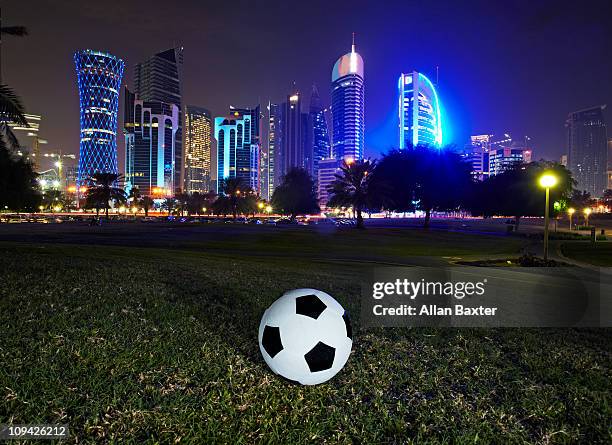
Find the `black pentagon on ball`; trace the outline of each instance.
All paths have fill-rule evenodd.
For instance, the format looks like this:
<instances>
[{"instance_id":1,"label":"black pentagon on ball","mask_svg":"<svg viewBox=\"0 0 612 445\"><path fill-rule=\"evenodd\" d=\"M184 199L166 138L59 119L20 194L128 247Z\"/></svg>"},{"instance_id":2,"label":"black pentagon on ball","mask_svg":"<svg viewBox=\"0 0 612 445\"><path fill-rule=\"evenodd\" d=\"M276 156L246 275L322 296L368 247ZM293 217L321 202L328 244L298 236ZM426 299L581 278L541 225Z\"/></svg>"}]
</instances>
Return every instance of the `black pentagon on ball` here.
<instances>
[{"instance_id":1,"label":"black pentagon on ball","mask_svg":"<svg viewBox=\"0 0 612 445\"><path fill-rule=\"evenodd\" d=\"M345 325L347 337L352 340L352 327L351 325L349 313L346 311L345 310L342 318L343 318Z\"/></svg>"},{"instance_id":2,"label":"black pentagon on ball","mask_svg":"<svg viewBox=\"0 0 612 445\"><path fill-rule=\"evenodd\" d=\"M262 339L262 345L267 353L273 358L278 353L283 350L283 347L280 335L280 331L279 327L272 327L266 325L263 332Z\"/></svg>"},{"instance_id":3,"label":"black pentagon on ball","mask_svg":"<svg viewBox=\"0 0 612 445\"><path fill-rule=\"evenodd\" d=\"M320 315L327 307L317 296L312 294L301 296L296 298L296 314L302 315L317 319Z\"/></svg>"},{"instance_id":4,"label":"black pentagon on ball","mask_svg":"<svg viewBox=\"0 0 612 445\"><path fill-rule=\"evenodd\" d=\"M305 354L305 359L311 372L316 372L330 369L333 365L335 354L335 348L331 347L324 343L318 342L315 347Z\"/></svg>"}]
</instances>

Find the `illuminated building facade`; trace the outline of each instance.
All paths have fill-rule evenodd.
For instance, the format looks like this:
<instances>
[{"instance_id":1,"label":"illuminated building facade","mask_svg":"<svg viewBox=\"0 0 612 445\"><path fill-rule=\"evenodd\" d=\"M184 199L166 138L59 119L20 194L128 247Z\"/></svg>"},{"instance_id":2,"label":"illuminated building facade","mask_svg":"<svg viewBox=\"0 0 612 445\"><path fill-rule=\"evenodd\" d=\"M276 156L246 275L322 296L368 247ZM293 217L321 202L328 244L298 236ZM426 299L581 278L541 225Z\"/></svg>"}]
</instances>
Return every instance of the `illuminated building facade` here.
<instances>
[{"instance_id":1,"label":"illuminated building facade","mask_svg":"<svg viewBox=\"0 0 612 445\"><path fill-rule=\"evenodd\" d=\"M242 109L230 108L229 115L215 118L215 127L214 132L217 143L217 194L221 191L222 181L227 178L241 178L244 184L254 191L259 191L259 168L260 146L260 107L258 106L252 109L248 108Z\"/></svg>"},{"instance_id":2,"label":"illuminated building facade","mask_svg":"<svg viewBox=\"0 0 612 445\"><path fill-rule=\"evenodd\" d=\"M187 106L185 114L185 191L189 193L197 192L204 193L211 191L211 172L212 150L212 120L210 112L206 109L193 106Z\"/></svg>"},{"instance_id":3,"label":"illuminated building facade","mask_svg":"<svg viewBox=\"0 0 612 445\"><path fill-rule=\"evenodd\" d=\"M134 73L134 92L138 99L149 102L155 102L176 105L180 111L179 115L178 128L173 145L175 150L174 171L175 176L173 183L175 188L174 192L184 188L184 154L182 144L182 115L181 78L183 59L183 47L175 47L156 54L145 61L137 64Z\"/></svg>"},{"instance_id":4,"label":"illuminated building facade","mask_svg":"<svg viewBox=\"0 0 612 445\"><path fill-rule=\"evenodd\" d=\"M266 123L267 141L266 146L262 153L261 162L261 196L268 201L272 196L276 187L280 182L280 168L278 168L282 161L281 153L282 139L281 112L281 107L277 104L269 102L267 108Z\"/></svg>"},{"instance_id":5,"label":"illuminated building facade","mask_svg":"<svg viewBox=\"0 0 612 445\"><path fill-rule=\"evenodd\" d=\"M492 176L502 173L514 167L515 165L525 163L530 163L532 159L532 149L525 147L521 147L517 145L512 145L508 147L491 148L489 152L489 175Z\"/></svg>"},{"instance_id":6,"label":"illuminated building facade","mask_svg":"<svg viewBox=\"0 0 612 445\"><path fill-rule=\"evenodd\" d=\"M317 88L313 86L310 103L308 129L310 136L309 140L312 145L311 154L311 173L316 182L318 175L319 162L324 159L328 159L331 155L331 148L326 116Z\"/></svg>"},{"instance_id":7,"label":"illuminated building facade","mask_svg":"<svg viewBox=\"0 0 612 445\"><path fill-rule=\"evenodd\" d=\"M407 74L401 74L398 81L399 99L398 115L399 119L399 148L403 149L420 145L424 145L432 147L442 147L442 127L440 106L436 90L431 81L424 74L414 71Z\"/></svg>"},{"instance_id":8,"label":"illuminated building facade","mask_svg":"<svg viewBox=\"0 0 612 445\"><path fill-rule=\"evenodd\" d=\"M80 145L78 171L78 184L85 184L95 172L118 173L116 136L119 90L121 84L124 68L124 62L111 54L90 50L83 50L75 53L74 58L76 66L80 105Z\"/></svg>"},{"instance_id":9,"label":"illuminated building facade","mask_svg":"<svg viewBox=\"0 0 612 445\"><path fill-rule=\"evenodd\" d=\"M38 171L41 167L41 163L40 144L47 144L47 141L39 137L39 130L42 117L40 115L28 114L23 114L28 124L27 128L11 121L7 123L19 141L19 145L20 153L28 156L28 158L32 163L35 171Z\"/></svg>"},{"instance_id":10,"label":"illuminated building facade","mask_svg":"<svg viewBox=\"0 0 612 445\"><path fill-rule=\"evenodd\" d=\"M568 167L577 183L577 189L587 191L594 197L601 197L607 187L607 132L603 112L606 106L602 105L569 114L566 124L568 141Z\"/></svg>"},{"instance_id":11,"label":"illuminated building facade","mask_svg":"<svg viewBox=\"0 0 612 445\"><path fill-rule=\"evenodd\" d=\"M340 167L341 161L331 158L320 160L317 175L317 193L320 207L324 209L329 199L329 195L328 188L335 179L335 175L340 171Z\"/></svg>"},{"instance_id":12,"label":"illuminated building facade","mask_svg":"<svg viewBox=\"0 0 612 445\"><path fill-rule=\"evenodd\" d=\"M362 58L355 50L354 39L351 52L344 55L337 60L332 71L331 96L332 102L331 106L332 112L332 153L334 158L340 160L357 160L363 158L364 150L364 63Z\"/></svg>"},{"instance_id":13,"label":"illuminated building facade","mask_svg":"<svg viewBox=\"0 0 612 445\"><path fill-rule=\"evenodd\" d=\"M305 139L307 132L307 115L301 112L301 95L297 92L287 96L287 101L282 105L281 114L282 141L281 146L282 156L281 177L294 167L307 169L309 159L306 152L306 143Z\"/></svg>"},{"instance_id":14,"label":"illuminated building facade","mask_svg":"<svg viewBox=\"0 0 612 445\"><path fill-rule=\"evenodd\" d=\"M143 101L125 87L125 110L124 127L126 152L125 171L125 188L127 192L133 187L137 187L142 195L150 196L155 199L161 199L174 194L176 177L175 166L176 137L180 113L177 105L161 102Z\"/></svg>"}]
</instances>

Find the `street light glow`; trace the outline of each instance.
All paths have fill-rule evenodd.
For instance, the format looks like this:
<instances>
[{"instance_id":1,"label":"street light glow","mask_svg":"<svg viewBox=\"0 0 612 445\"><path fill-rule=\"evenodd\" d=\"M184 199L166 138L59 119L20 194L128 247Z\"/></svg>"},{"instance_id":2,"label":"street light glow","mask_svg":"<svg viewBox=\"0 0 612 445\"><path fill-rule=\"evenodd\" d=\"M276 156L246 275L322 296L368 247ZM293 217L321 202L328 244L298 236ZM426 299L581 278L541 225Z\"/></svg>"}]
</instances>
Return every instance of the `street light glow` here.
<instances>
[{"instance_id":1,"label":"street light glow","mask_svg":"<svg viewBox=\"0 0 612 445\"><path fill-rule=\"evenodd\" d=\"M584 214L588 216L589 215L592 213L592 209L587 207L583 210Z\"/></svg>"},{"instance_id":2,"label":"street light glow","mask_svg":"<svg viewBox=\"0 0 612 445\"><path fill-rule=\"evenodd\" d=\"M557 179L554 175L550 174L544 174L544 175L540 177L539 182L541 187L548 188L554 187L557 183L558 181Z\"/></svg>"},{"instance_id":3,"label":"street light glow","mask_svg":"<svg viewBox=\"0 0 612 445\"><path fill-rule=\"evenodd\" d=\"M575 213L575 209L573 208L569 208L568 207L567 212L569 215L573 215Z\"/></svg>"}]
</instances>

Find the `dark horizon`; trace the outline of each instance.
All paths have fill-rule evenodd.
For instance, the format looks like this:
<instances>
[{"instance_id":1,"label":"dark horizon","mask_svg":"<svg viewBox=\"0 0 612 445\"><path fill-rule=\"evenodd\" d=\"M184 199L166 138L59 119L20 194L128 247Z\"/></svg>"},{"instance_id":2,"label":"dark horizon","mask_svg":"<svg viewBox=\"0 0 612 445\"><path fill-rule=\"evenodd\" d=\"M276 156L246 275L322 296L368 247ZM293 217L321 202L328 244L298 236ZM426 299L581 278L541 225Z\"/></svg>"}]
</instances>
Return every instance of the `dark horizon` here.
<instances>
[{"instance_id":1,"label":"dark horizon","mask_svg":"<svg viewBox=\"0 0 612 445\"><path fill-rule=\"evenodd\" d=\"M314 1L307 4L269 1L263 6L248 2L234 2L230 11L225 5L188 2L178 5L161 2L131 2L114 6L42 0L35 2L6 1L2 9L3 25L25 25L31 35L24 38L6 37L2 43L2 79L22 97L28 113L43 115L40 136L50 142L43 150L60 149L66 153L78 153L79 139L78 95L73 57L76 50L89 48L108 52L126 61L124 84L132 88L134 65L155 53L176 46L184 46L183 85L183 104L208 108L215 117L226 113L229 106L249 107L273 101L282 102L295 83L308 102L312 83L317 85L324 107L329 105L331 70L336 59L350 50L352 32L356 32L356 45L365 62L366 156L374 157L397 145L397 80L401 72L418 70L434 80L439 65L439 95L446 113L444 142L462 146L472 134L511 132L516 140L525 135L531 136L536 159L558 160L566 148L564 122L569 112L612 102L612 28L606 25L606 3L601 1L582 8L570 2L507 2L503 5L477 1L460 4L406 2L381 9L379 2L353 1L349 11L344 4ZM122 133L123 112L121 99L117 141L121 170L124 147Z\"/></svg>"}]
</instances>

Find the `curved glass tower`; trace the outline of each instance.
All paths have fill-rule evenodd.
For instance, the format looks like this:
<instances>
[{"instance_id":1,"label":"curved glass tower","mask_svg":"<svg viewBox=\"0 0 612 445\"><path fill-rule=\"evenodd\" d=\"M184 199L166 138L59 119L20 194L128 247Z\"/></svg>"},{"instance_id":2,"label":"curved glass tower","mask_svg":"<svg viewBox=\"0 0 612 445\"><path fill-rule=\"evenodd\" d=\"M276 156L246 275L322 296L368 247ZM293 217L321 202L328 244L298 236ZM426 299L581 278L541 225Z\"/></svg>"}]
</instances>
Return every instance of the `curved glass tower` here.
<instances>
[{"instance_id":1,"label":"curved glass tower","mask_svg":"<svg viewBox=\"0 0 612 445\"><path fill-rule=\"evenodd\" d=\"M124 69L124 61L110 54L91 50L83 50L75 53L74 58L76 66L80 105L80 146L78 170L78 184L85 184L95 172L118 173L116 136L119 91Z\"/></svg>"},{"instance_id":2,"label":"curved glass tower","mask_svg":"<svg viewBox=\"0 0 612 445\"><path fill-rule=\"evenodd\" d=\"M357 160L363 158L364 146L364 63L362 58L355 50L355 45L353 41L351 52L344 55L337 60L333 68L331 88L332 104L332 156L338 160Z\"/></svg>"},{"instance_id":3,"label":"curved glass tower","mask_svg":"<svg viewBox=\"0 0 612 445\"><path fill-rule=\"evenodd\" d=\"M439 148L442 144L442 125L440 113L440 106L436 90L431 81L423 74L414 71L407 74L401 74L398 82L399 96L399 148L403 149L418 145L425 145Z\"/></svg>"}]
</instances>

